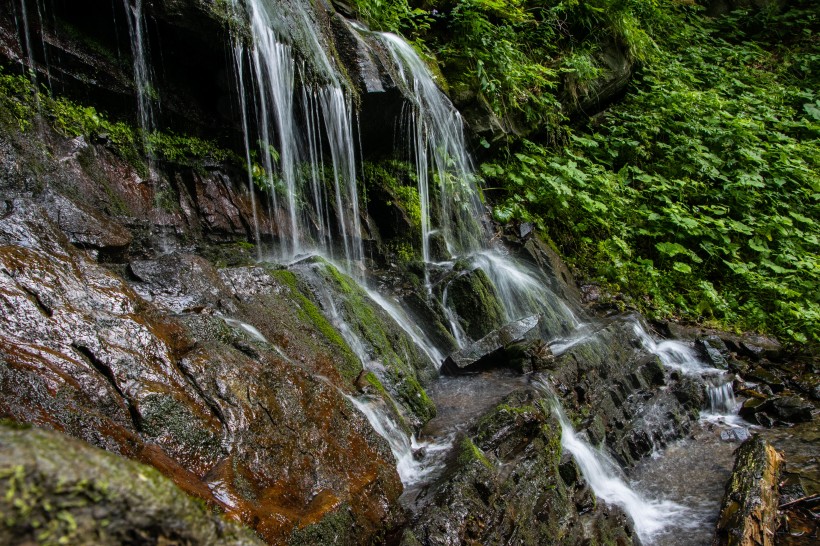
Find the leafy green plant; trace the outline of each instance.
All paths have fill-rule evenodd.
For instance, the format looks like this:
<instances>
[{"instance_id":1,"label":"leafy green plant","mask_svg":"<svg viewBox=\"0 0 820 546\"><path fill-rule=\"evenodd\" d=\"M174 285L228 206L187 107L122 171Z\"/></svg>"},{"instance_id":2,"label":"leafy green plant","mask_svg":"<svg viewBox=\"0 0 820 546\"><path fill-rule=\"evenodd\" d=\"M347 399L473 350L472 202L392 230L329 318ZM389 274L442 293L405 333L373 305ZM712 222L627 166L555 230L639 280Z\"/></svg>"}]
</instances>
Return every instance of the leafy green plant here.
<instances>
[{"instance_id":1,"label":"leafy green plant","mask_svg":"<svg viewBox=\"0 0 820 546\"><path fill-rule=\"evenodd\" d=\"M811 59L816 47L817 16L800 10L779 16L768 14L768 26L752 39L738 28L754 28L753 22L738 23L738 14L715 22L701 17L694 8L668 8L680 21L661 39L654 59L643 67L624 101L570 133L566 146L556 149L522 139L505 156L482 165L482 173L507 191L494 212L498 221L533 220L581 270L632 297L633 303L658 316L680 316L744 328L771 331L792 342L820 341L820 231L817 220L820 204L820 110L818 106L818 73ZM803 24L792 43L768 43L778 34L771 30L782 20L791 31Z\"/></svg>"}]
</instances>

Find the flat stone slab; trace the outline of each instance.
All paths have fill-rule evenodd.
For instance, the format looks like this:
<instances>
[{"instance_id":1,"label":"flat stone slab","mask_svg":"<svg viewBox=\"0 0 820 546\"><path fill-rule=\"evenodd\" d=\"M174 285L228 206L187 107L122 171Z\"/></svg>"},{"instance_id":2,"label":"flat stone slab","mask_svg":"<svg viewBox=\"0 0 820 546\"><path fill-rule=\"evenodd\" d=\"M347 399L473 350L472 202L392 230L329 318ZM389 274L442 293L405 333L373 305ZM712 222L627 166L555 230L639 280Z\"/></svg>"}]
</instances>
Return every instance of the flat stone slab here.
<instances>
[{"instance_id":1,"label":"flat stone slab","mask_svg":"<svg viewBox=\"0 0 820 546\"><path fill-rule=\"evenodd\" d=\"M492 332L470 345L448 356L442 365L441 372L446 375L455 375L474 372L491 366L503 366L513 359L517 358L531 343L540 338L541 328L541 314L536 314L510 323Z\"/></svg>"}]
</instances>

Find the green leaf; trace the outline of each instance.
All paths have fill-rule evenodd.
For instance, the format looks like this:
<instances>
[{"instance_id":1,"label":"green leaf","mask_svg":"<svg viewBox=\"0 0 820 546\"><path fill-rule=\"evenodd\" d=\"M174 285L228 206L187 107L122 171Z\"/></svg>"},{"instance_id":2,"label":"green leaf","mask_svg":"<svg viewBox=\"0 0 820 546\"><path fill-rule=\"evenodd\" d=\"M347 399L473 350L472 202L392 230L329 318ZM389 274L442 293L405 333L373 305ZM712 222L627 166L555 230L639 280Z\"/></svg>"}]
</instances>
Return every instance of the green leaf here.
<instances>
[{"instance_id":1,"label":"green leaf","mask_svg":"<svg viewBox=\"0 0 820 546\"><path fill-rule=\"evenodd\" d=\"M690 274L692 271L691 267L687 264L680 262L674 262L673 265L673 269L679 272L686 274Z\"/></svg>"}]
</instances>

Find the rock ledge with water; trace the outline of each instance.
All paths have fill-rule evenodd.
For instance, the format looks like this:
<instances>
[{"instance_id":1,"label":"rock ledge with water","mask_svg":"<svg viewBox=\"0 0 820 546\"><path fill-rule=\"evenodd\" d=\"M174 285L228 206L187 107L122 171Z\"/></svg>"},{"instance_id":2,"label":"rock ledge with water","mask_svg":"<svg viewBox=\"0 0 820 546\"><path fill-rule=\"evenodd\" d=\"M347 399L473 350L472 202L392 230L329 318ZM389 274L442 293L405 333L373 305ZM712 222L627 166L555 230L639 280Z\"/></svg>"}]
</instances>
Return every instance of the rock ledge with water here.
<instances>
[{"instance_id":1,"label":"rock ledge with water","mask_svg":"<svg viewBox=\"0 0 820 546\"><path fill-rule=\"evenodd\" d=\"M525 350L540 338L541 330L541 315L533 315L508 324L494 331L472 344L448 356L442 365L441 371L443 374L454 375L473 372L493 366L514 366L515 362L522 360Z\"/></svg>"}]
</instances>

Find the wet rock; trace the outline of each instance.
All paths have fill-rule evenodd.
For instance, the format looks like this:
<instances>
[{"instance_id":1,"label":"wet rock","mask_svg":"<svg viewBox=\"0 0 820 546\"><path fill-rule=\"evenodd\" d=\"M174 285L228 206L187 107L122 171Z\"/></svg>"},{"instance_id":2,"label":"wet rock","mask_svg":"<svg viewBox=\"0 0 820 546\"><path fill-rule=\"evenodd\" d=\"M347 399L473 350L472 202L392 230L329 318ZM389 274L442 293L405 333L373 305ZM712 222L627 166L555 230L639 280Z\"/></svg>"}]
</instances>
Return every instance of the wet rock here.
<instances>
[{"instance_id":1,"label":"wet rock","mask_svg":"<svg viewBox=\"0 0 820 546\"><path fill-rule=\"evenodd\" d=\"M260 545L264 543L251 532L223 519L186 494L154 468L127 460L66 436L34 428L16 430L0 424L0 511L5 522L0 528L0 542L4 544L85 544L116 545L130 543L138 536L141 543L182 543L190 545Z\"/></svg>"},{"instance_id":2,"label":"wet rock","mask_svg":"<svg viewBox=\"0 0 820 546\"><path fill-rule=\"evenodd\" d=\"M719 369L727 369L730 356L730 352L723 341L717 336L711 335L696 340L694 346L701 358L712 366Z\"/></svg>"},{"instance_id":3,"label":"wet rock","mask_svg":"<svg viewBox=\"0 0 820 546\"><path fill-rule=\"evenodd\" d=\"M655 450L686 434L696 420L705 400L705 392L703 386L688 376L666 370L657 357L646 350L635 333L635 317L627 315L612 319L584 338L559 352L547 373L561 396L569 413L575 412L586 426L596 425L596 430L589 433L597 440L605 442L621 463L628 466ZM661 384L669 388L658 389Z\"/></svg>"},{"instance_id":4,"label":"wet rock","mask_svg":"<svg viewBox=\"0 0 820 546\"><path fill-rule=\"evenodd\" d=\"M449 282L447 303L456 313L465 333L473 340L478 340L504 325L504 311L495 288L492 282L484 271L480 269L474 269L460 273Z\"/></svg>"},{"instance_id":5,"label":"wet rock","mask_svg":"<svg viewBox=\"0 0 820 546\"><path fill-rule=\"evenodd\" d=\"M776 339L765 336L752 334L747 334L743 336L730 339L724 338L727 345L731 350L754 360L766 359L771 360L777 360L781 358L782 354L782 346Z\"/></svg>"},{"instance_id":6,"label":"wet rock","mask_svg":"<svg viewBox=\"0 0 820 546\"><path fill-rule=\"evenodd\" d=\"M802 375L798 378L795 381L796 386L815 400L820 402L820 376L814 373L808 373Z\"/></svg>"},{"instance_id":7,"label":"wet rock","mask_svg":"<svg viewBox=\"0 0 820 546\"><path fill-rule=\"evenodd\" d=\"M559 536L562 544L612 543L629 544L637 542L630 523L621 510L595 501L571 458L564 456L560 442L561 428L541 393L527 388L513 392L488 413L458 441L450 469L440 481L427 488L417 501L416 516L411 525L413 536L420 544L517 544L530 545L553 544Z\"/></svg>"},{"instance_id":8,"label":"wet rock","mask_svg":"<svg viewBox=\"0 0 820 546\"><path fill-rule=\"evenodd\" d=\"M713 544L717 546L722 545L773 545L777 527L778 483L779 472L782 458L776 450L758 436L753 436L738 449L734 467L724 495Z\"/></svg>"},{"instance_id":9,"label":"wet rock","mask_svg":"<svg viewBox=\"0 0 820 546\"><path fill-rule=\"evenodd\" d=\"M778 393L783 391L786 387L786 386L782 378L775 372L762 366L758 366L744 373L744 379L761 382L770 387L773 392Z\"/></svg>"},{"instance_id":10,"label":"wet rock","mask_svg":"<svg viewBox=\"0 0 820 546\"><path fill-rule=\"evenodd\" d=\"M67 235L71 243L81 248L88 248L98 250L110 255L122 254L132 242L132 235L124 228L91 209L76 203L54 192L48 192L43 201L44 209L53 222Z\"/></svg>"},{"instance_id":11,"label":"wet rock","mask_svg":"<svg viewBox=\"0 0 820 546\"><path fill-rule=\"evenodd\" d=\"M175 252L160 257L155 260L136 260L129 263L129 272L138 282L133 284L135 290L143 297L176 313L208 307L233 315L237 310L229 290L223 283L215 267L204 259L194 255Z\"/></svg>"},{"instance_id":12,"label":"wet rock","mask_svg":"<svg viewBox=\"0 0 820 546\"><path fill-rule=\"evenodd\" d=\"M787 396L775 396L764 398L749 398L740 409L740 415L749 420L755 420L766 426L771 426L775 419L789 423L811 421L814 406L810 403L795 395Z\"/></svg>"},{"instance_id":13,"label":"wet rock","mask_svg":"<svg viewBox=\"0 0 820 546\"><path fill-rule=\"evenodd\" d=\"M197 308L175 312L183 305L145 302L121 279L75 248L35 203L20 198L0 224L0 402L0 414L67 433L102 448L153 465L185 491L253 526L269 542L283 542L295 529L315 524L338 530L331 522L345 521L344 531L355 538L380 536L401 523L397 500L402 488L388 447L330 381L347 390L341 371L348 363L333 338L335 331L305 297L294 292L287 281L262 268L241 268L218 275L201 259L177 255L135 267L141 282L158 294L197 300ZM230 309L237 314L229 320L216 314Z\"/></svg>"},{"instance_id":14,"label":"wet rock","mask_svg":"<svg viewBox=\"0 0 820 546\"><path fill-rule=\"evenodd\" d=\"M445 374L454 375L473 372L493 366L506 366L521 367L524 357L524 352L539 339L541 332L540 324L541 318L539 314L513 322L489 334L472 344L459 351L448 356L442 365L441 372Z\"/></svg>"},{"instance_id":15,"label":"wet rock","mask_svg":"<svg viewBox=\"0 0 820 546\"><path fill-rule=\"evenodd\" d=\"M447 353L458 350L458 344L445 325L447 321L444 311L441 307L440 303L434 298L422 296L417 290L403 297L403 302L408 306L418 323L424 325L433 342Z\"/></svg>"},{"instance_id":16,"label":"wet rock","mask_svg":"<svg viewBox=\"0 0 820 546\"><path fill-rule=\"evenodd\" d=\"M517 255L535 265L543 272L545 282L550 290L565 301L571 308L576 308L582 297L571 272L557 252L533 232L526 238Z\"/></svg>"},{"instance_id":17,"label":"wet rock","mask_svg":"<svg viewBox=\"0 0 820 546\"><path fill-rule=\"evenodd\" d=\"M413 341L412 337L393 320L388 312L370 298L366 292L352 279L321 258L312 258L290 266L290 272L294 286L298 286L325 316L338 330L346 331L345 335L336 337L349 339L351 344L360 346L365 367L375 375L380 383L406 410L406 416L412 426L419 427L435 415L435 406L424 391L424 386L437 377L436 355L426 353ZM361 369L362 363L355 364Z\"/></svg>"},{"instance_id":18,"label":"wet rock","mask_svg":"<svg viewBox=\"0 0 820 546\"><path fill-rule=\"evenodd\" d=\"M814 406L810 403L797 396L793 395L791 396L781 396L769 398L763 405L763 411L767 412L779 420L791 423L806 422L811 420Z\"/></svg>"},{"instance_id":19,"label":"wet rock","mask_svg":"<svg viewBox=\"0 0 820 546\"><path fill-rule=\"evenodd\" d=\"M748 429L742 428L733 428L721 431L720 436L721 440L727 442L744 442L750 438L750 434Z\"/></svg>"}]
</instances>

